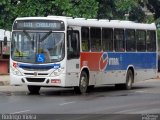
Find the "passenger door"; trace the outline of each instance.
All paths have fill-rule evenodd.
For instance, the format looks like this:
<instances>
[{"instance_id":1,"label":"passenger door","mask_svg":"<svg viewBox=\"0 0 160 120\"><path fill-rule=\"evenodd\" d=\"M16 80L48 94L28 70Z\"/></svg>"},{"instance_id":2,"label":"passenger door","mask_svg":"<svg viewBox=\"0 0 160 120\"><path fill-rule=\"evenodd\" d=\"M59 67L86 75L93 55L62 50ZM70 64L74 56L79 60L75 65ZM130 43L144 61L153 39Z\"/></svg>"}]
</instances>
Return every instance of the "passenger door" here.
<instances>
[{"instance_id":1,"label":"passenger door","mask_svg":"<svg viewBox=\"0 0 160 120\"><path fill-rule=\"evenodd\" d=\"M72 29L67 31L67 73L68 77L67 77L70 82L68 82L72 85L79 85L79 80L80 64L80 37L79 30L77 29L73 29L72 27Z\"/></svg>"}]
</instances>

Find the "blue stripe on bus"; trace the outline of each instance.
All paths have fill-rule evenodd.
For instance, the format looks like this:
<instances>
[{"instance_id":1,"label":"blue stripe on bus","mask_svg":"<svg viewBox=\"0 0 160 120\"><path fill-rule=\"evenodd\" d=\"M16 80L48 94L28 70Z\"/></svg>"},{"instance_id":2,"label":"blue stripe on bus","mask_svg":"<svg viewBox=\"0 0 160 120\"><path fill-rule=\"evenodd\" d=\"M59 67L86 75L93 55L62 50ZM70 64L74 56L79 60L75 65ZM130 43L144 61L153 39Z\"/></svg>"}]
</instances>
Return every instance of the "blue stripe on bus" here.
<instances>
[{"instance_id":1,"label":"blue stripe on bus","mask_svg":"<svg viewBox=\"0 0 160 120\"><path fill-rule=\"evenodd\" d=\"M111 52L107 53L108 55L108 64L105 69L105 71L114 70L126 70L128 66L129 65L133 65L134 67L134 69L156 69L157 65L157 54L154 52L146 53L148 52L140 53L110 53ZM57 69L61 67L60 64L49 64L44 65L36 64L37 65L33 64L19 64L17 65L21 68L32 69Z\"/></svg>"},{"instance_id":2,"label":"blue stripe on bus","mask_svg":"<svg viewBox=\"0 0 160 120\"><path fill-rule=\"evenodd\" d=\"M154 52L146 53L148 52L144 53L146 52L142 53L108 53L108 64L105 70L105 71L112 70L126 70L128 66L129 65L133 65L135 69L156 69L157 65L157 54ZM115 63L118 61L119 64Z\"/></svg>"},{"instance_id":3,"label":"blue stripe on bus","mask_svg":"<svg viewBox=\"0 0 160 120\"><path fill-rule=\"evenodd\" d=\"M26 64L19 64L17 65L21 68L28 69L53 69L51 68L56 69L60 68L60 64L54 64L44 65L40 65Z\"/></svg>"}]
</instances>

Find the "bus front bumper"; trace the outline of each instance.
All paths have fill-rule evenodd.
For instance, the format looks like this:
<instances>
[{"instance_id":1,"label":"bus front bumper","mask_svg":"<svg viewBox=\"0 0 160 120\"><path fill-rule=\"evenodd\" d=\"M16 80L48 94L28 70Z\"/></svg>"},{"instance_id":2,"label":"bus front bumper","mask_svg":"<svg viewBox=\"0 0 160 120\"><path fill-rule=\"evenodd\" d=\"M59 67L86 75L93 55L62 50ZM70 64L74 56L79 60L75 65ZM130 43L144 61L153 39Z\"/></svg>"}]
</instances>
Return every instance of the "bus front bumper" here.
<instances>
[{"instance_id":1,"label":"bus front bumper","mask_svg":"<svg viewBox=\"0 0 160 120\"><path fill-rule=\"evenodd\" d=\"M67 87L65 84L65 74L61 74L60 76L51 77L47 76L43 77L45 76L19 76L11 74L10 75L10 84L13 85L29 85L44 86L52 86L63 87Z\"/></svg>"}]
</instances>

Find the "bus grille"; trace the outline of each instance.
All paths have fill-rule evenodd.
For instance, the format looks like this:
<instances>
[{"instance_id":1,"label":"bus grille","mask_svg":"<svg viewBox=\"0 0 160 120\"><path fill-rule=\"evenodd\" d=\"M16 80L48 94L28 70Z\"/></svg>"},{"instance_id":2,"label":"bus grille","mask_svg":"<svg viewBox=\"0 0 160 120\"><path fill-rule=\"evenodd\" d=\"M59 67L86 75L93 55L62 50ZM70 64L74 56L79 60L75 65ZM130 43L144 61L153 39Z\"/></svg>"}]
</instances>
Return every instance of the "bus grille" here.
<instances>
[{"instance_id":1,"label":"bus grille","mask_svg":"<svg viewBox=\"0 0 160 120\"><path fill-rule=\"evenodd\" d=\"M42 75L47 76L49 74L47 73L37 73L37 75ZM33 73L23 73L26 75L36 75Z\"/></svg>"},{"instance_id":2,"label":"bus grille","mask_svg":"<svg viewBox=\"0 0 160 120\"><path fill-rule=\"evenodd\" d=\"M28 82L44 82L45 80L45 78L26 78Z\"/></svg>"},{"instance_id":3,"label":"bus grille","mask_svg":"<svg viewBox=\"0 0 160 120\"><path fill-rule=\"evenodd\" d=\"M44 69L46 68L42 69L43 68L39 69L27 68L22 68L23 70L30 71L47 71L51 69Z\"/></svg>"}]
</instances>

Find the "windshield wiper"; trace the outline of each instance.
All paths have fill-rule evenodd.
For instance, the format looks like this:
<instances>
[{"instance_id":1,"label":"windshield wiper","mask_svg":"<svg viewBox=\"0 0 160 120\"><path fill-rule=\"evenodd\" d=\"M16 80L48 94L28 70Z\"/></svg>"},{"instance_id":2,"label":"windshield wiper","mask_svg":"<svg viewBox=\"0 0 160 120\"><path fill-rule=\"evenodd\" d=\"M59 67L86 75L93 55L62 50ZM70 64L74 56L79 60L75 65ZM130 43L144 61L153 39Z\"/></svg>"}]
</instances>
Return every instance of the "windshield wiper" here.
<instances>
[{"instance_id":1,"label":"windshield wiper","mask_svg":"<svg viewBox=\"0 0 160 120\"><path fill-rule=\"evenodd\" d=\"M52 30L50 31L40 39L40 43L41 42L47 38L52 32Z\"/></svg>"},{"instance_id":2,"label":"windshield wiper","mask_svg":"<svg viewBox=\"0 0 160 120\"><path fill-rule=\"evenodd\" d=\"M27 33L24 29L23 32L27 37L30 41L31 39L31 38L29 34L28 35L28 31Z\"/></svg>"}]
</instances>

